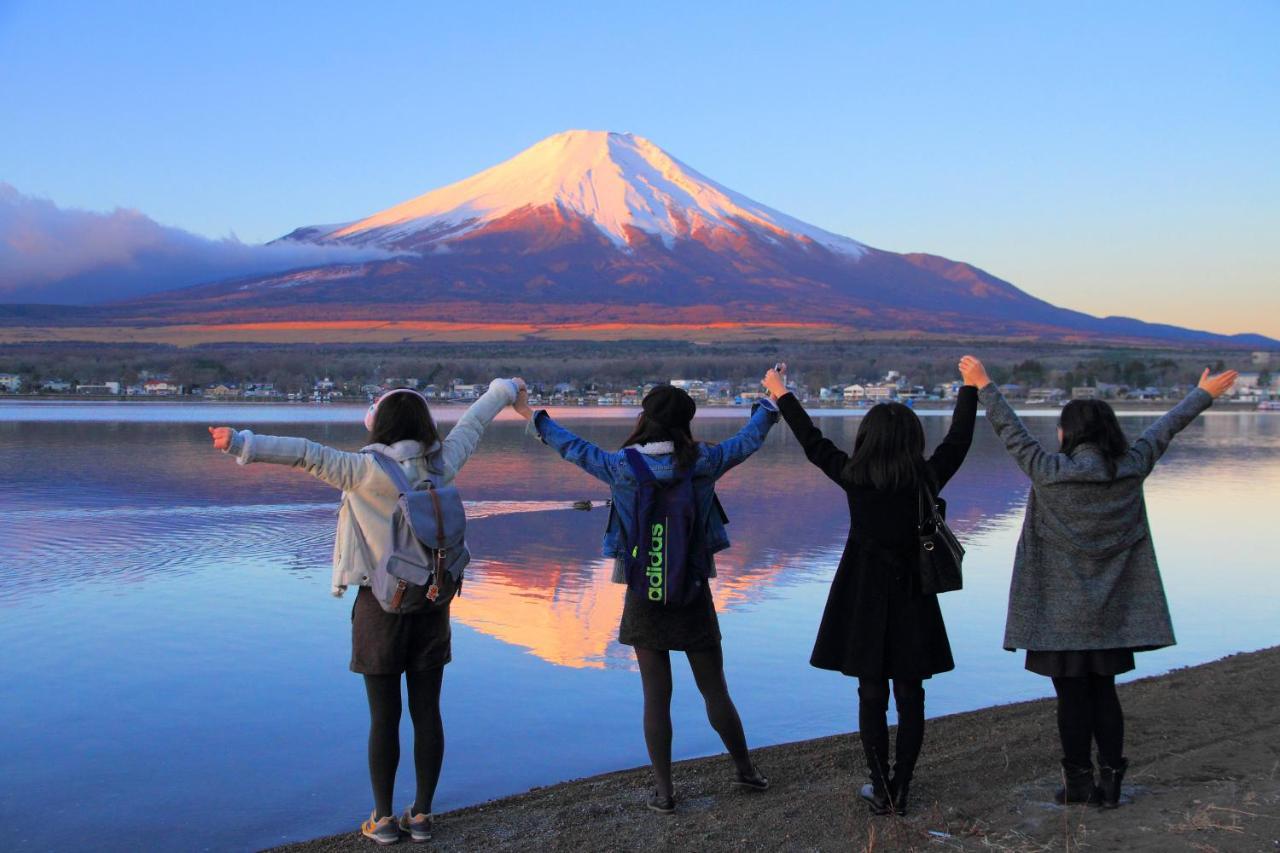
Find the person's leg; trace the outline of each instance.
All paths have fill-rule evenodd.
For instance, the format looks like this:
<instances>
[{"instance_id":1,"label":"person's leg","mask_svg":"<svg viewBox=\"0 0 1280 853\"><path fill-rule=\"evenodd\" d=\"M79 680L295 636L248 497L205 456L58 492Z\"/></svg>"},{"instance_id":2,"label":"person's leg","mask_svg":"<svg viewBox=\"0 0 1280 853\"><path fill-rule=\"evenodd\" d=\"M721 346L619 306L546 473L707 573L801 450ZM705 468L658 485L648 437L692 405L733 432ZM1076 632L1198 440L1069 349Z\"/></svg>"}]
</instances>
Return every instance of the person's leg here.
<instances>
[{"instance_id":1,"label":"person's leg","mask_svg":"<svg viewBox=\"0 0 1280 853\"><path fill-rule=\"evenodd\" d=\"M1115 689L1114 676L1091 675L1089 679L1094 713L1093 723L1094 737L1098 745L1099 763L1099 787L1098 796L1103 807L1110 809L1117 808L1120 804L1122 782L1129 763L1123 754L1124 728L1123 712Z\"/></svg>"},{"instance_id":2,"label":"person's leg","mask_svg":"<svg viewBox=\"0 0 1280 853\"><path fill-rule=\"evenodd\" d=\"M1058 696L1057 713L1059 730L1064 756L1062 763L1064 786L1055 793L1055 800L1060 803L1098 803L1099 792L1095 783L1091 754L1093 735L1093 706L1088 676L1073 677L1053 677L1053 683Z\"/></svg>"},{"instance_id":3,"label":"person's leg","mask_svg":"<svg viewBox=\"0 0 1280 853\"><path fill-rule=\"evenodd\" d=\"M894 782L908 783L911 779L923 743L925 724L925 693L921 679L895 679L893 681L893 692L898 715L898 726L895 749Z\"/></svg>"},{"instance_id":4,"label":"person's leg","mask_svg":"<svg viewBox=\"0 0 1280 853\"><path fill-rule=\"evenodd\" d=\"M1057 695L1057 719L1064 759L1067 764L1080 768L1092 766L1093 710L1088 677L1053 677L1052 681Z\"/></svg>"},{"instance_id":5,"label":"person's leg","mask_svg":"<svg viewBox=\"0 0 1280 853\"><path fill-rule=\"evenodd\" d=\"M859 733L872 779L877 782L886 779L889 773L887 715L889 696L889 683L887 679L859 678Z\"/></svg>"},{"instance_id":6,"label":"person's leg","mask_svg":"<svg viewBox=\"0 0 1280 853\"><path fill-rule=\"evenodd\" d=\"M670 712L670 704L672 692L672 678L669 651L634 648L641 675L644 698L644 732L647 747L654 773L658 797L666 800L674 795L671 775L671 756L672 728Z\"/></svg>"},{"instance_id":7,"label":"person's leg","mask_svg":"<svg viewBox=\"0 0 1280 853\"><path fill-rule=\"evenodd\" d=\"M722 650L718 647L712 651L688 652L687 656L698 688L704 699L708 719L733 759L739 774L745 778L753 778L756 774L749 756L745 735L739 715L729 694L724 674Z\"/></svg>"},{"instance_id":8,"label":"person's leg","mask_svg":"<svg viewBox=\"0 0 1280 853\"><path fill-rule=\"evenodd\" d=\"M375 819L393 815L393 794L396 771L399 759L399 725L402 709L401 700L400 675L363 675L370 711L370 728L368 742L368 763L375 804Z\"/></svg>"},{"instance_id":9,"label":"person's leg","mask_svg":"<svg viewBox=\"0 0 1280 853\"><path fill-rule=\"evenodd\" d=\"M440 709L440 698L444 666L432 670L407 673L409 708L414 730L414 758L416 778L416 795L412 810L414 814L427 814L431 812L434 795L441 770L444 751L444 732Z\"/></svg>"},{"instance_id":10,"label":"person's leg","mask_svg":"<svg viewBox=\"0 0 1280 853\"><path fill-rule=\"evenodd\" d=\"M1123 758L1124 724L1123 712L1116 692L1114 676L1089 675L1089 682L1092 711L1092 732L1098 748L1099 764L1110 767L1119 767Z\"/></svg>"}]
</instances>

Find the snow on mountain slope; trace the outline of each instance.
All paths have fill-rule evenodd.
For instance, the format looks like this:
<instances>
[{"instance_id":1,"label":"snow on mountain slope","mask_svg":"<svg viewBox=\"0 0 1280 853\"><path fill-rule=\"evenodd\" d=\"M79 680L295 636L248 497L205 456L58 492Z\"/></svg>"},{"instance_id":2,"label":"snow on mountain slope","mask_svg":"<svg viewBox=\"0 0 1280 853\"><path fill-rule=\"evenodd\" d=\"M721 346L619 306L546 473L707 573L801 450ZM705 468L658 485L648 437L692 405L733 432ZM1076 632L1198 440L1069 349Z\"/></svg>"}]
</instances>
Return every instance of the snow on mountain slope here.
<instances>
[{"instance_id":1,"label":"snow on mountain slope","mask_svg":"<svg viewBox=\"0 0 1280 853\"><path fill-rule=\"evenodd\" d=\"M677 240L717 231L739 232L753 226L771 239L790 239L815 243L840 254L858 258L868 248L851 239L820 229L755 202L713 181L675 159L647 139L632 134L575 130L550 136L507 161L461 181L430 192L360 220L339 226L312 226L293 232L287 239L421 249L433 243L450 241L521 210L557 206L590 221L616 246L627 249L635 240L632 229L659 237L668 248Z\"/></svg>"}]
</instances>

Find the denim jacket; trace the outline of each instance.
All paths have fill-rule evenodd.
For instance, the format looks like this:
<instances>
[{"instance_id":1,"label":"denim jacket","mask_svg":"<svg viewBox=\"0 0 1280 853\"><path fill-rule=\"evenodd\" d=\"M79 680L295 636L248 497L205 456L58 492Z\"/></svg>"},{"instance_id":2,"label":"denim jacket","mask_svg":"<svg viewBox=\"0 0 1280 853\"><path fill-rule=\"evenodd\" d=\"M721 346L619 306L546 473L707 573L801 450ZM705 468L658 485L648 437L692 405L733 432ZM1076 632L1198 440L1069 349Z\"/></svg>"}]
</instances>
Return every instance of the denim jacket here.
<instances>
[{"instance_id":1,"label":"denim jacket","mask_svg":"<svg viewBox=\"0 0 1280 853\"><path fill-rule=\"evenodd\" d=\"M534 414L533 423L540 440L554 449L564 458L611 487L613 504L603 541L602 554L607 557L622 558L625 552L624 543L635 512L638 482L623 451L607 451L579 437L556 422L543 409ZM693 484L699 519L708 553L714 554L730 546L724 524L727 520L721 512L714 490L716 480L757 451L780 416L772 401L765 399L754 403L749 421L736 435L718 444L699 444L699 454L694 471ZM663 480L675 479L672 450L669 441L635 447L644 455L655 478ZM715 576L713 562L708 576Z\"/></svg>"}]
</instances>

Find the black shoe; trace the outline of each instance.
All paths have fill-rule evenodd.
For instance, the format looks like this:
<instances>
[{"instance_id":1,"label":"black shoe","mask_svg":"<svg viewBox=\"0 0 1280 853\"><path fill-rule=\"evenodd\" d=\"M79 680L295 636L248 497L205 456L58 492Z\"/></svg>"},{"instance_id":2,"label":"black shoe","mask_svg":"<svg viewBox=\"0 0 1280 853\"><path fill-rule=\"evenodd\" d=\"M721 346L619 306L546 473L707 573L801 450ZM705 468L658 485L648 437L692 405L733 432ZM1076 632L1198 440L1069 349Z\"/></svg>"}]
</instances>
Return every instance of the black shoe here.
<instances>
[{"instance_id":1,"label":"black shoe","mask_svg":"<svg viewBox=\"0 0 1280 853\"><path fill-rule=\"evenodd\" d=\"M1063 759L1062 763L1065 785L1056 792L1054 798L1058 804L1085 804L1096 805L1101 802L1101 792L1094 782L1093 767L1091 763L1085 766L1074 766Z\"/></svg>"},{"instance_id":2,"label":"black shoe","mask_svg":"<svg viewBox=\"0 0 1280 853\"><path fill-rule=\"evenodd\" d=\"M1110 767L1099 764L1099 778L1100 805L1106 809L1114 809L1119 806L1122 780L1129 764L1126 758L1121 758L1116 767Z\"/></svg>"},{"instance_id":3,"label":"black shoe","mask_svg":"<svg viewBox=\"0 0 1280 853\"><path fill-rule=\"evenodd\" d=\"M883 784L879 783L874 782L863 785L859 793L862 799L866 800L869 805L869 810L872 815L881 816L890 814L894 811L891 799Z\"/></svg>"},{"instance_id":4,"label":"black shoe","mask_svg":"<svg viewBox=\"0 0 1280 853\"><path fill-rule=\"evenodd\" d=\"M756 791L765 791L769 789L770 785L768 778L761 773L758 768L753 766L751 775L745 775L738 773L735 778L734 785L744 789Z\"/></svg>"},{"instance_id":5,"label":"black shoe","mask_svg":"<svg viewBox=\"0 0 1280 853\"><path fill-rule=\"evenodd\" d=\"M675 802L674 797L663 797L655 790L652 796L647 803L647 808L652 811L664 815L673 815L675 812Z\"/></svg>"}]
</instances>

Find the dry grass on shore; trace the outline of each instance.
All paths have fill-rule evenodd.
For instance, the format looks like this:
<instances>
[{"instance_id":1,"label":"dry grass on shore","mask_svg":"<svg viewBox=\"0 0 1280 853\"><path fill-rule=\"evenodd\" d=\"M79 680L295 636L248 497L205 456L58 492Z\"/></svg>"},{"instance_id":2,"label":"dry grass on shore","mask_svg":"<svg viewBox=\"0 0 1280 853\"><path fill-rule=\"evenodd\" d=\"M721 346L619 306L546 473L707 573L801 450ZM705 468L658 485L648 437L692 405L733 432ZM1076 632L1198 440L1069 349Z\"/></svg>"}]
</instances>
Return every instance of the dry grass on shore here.
<instances>
[{"instance_id":1,"label":"dry grass on shore","mask_svg":"<svg viewBox=\"0 0 1280 853\"><path fill-rule=\"evenodd\" d=\"M435 841L413 849L451 851L866 851L995 851L999 853L1073 853L1077 851L1280 851L1280 646L1130 683L1119 688L1127 716L1127 751L1132 763L1119 810L1053 805L1052 794L1059 782L1053 704L1045 699L930 720L924 754L913 787L913 812L904 818L871 818L856 793L864 775L854 736L844 735L760 749L756 758L775 784L766 794L736 793L729 784L730 764L721 756L677 764L678 814L665 818L644 811L648 770L634 769L565 783L440 815ZM353 833L290 846L290 852L371 851L372 844Z\"/></svg>"}]
</instances>

